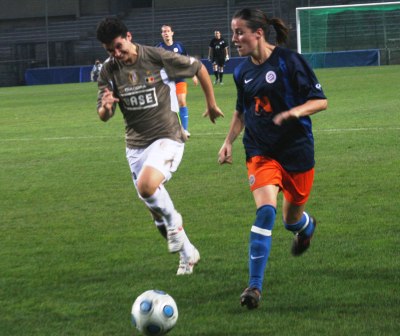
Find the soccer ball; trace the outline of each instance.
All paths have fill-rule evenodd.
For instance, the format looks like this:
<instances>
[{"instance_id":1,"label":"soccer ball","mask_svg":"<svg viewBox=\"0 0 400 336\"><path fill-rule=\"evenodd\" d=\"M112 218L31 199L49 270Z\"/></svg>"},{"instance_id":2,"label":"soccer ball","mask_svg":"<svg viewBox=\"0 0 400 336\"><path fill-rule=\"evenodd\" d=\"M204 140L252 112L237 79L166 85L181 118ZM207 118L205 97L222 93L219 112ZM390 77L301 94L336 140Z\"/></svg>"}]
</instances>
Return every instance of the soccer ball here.
<instances>
[{"instance_id":1,"label":"soccer ball","mask_svg":"<svg viewBox=\"0 0 400 336\"><path fill-rule=\"evenodd\" d=\"M133 325L142 333L147 336L157 336L164 335L174 327L178 318L178 309L176 303L172 297L163 291L157 290L148 290L137 297L132 307L131 316Z\"/></svg>"}]
</instances>

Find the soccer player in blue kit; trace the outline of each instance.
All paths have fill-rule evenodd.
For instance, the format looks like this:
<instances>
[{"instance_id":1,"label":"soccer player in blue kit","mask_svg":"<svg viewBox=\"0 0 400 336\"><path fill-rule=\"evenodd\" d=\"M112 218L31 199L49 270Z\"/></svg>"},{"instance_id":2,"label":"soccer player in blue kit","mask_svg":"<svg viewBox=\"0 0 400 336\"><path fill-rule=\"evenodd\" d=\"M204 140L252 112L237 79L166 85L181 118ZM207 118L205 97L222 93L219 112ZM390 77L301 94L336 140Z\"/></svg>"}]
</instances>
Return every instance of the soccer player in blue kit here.
<instances>
[{"instance_id":1,"label":"soccer player in blue kit","mask_svg":"<svg viewBox=\"0 0 400 336\"><path fill-rule=\"evenodd\" d=\"M233 35L232 39L240 56L249 56L234 70L234 79L237 89L236 110L233 115L229 131L218 155L219 164L232 163L232 144L244 128L243 140L246 156L249 183L256 205L256 218L251 228L249 246L249 284L240 297L241 305L251 309L259 307L265 270L271 247L272 231L276 217L276 210L279 191L283 193L282 209L284 227L295 235L292 245L292 254L297 257L308 249L316 226L316 220L305 211L305 206L311 191L314 175L314 142L310 116L327 108L327 100L313 71L301 55L278 45L287 41L289 31L280 18L269 19L261 10L248 8L237 11L234 15L231 24ZM270 44L267 39L271 25L276 31L277 45Z\"/></svg>"},{"instance_id":2,"label":"soccer player in blue kit","mask_svg":"<svg viewBox=\"0 0 400 336\"><path fill-rule=\"evenodd\" d=\"M179 108L179 113L180 119L186 135L188 138L191 135L188 129L189 118L189 114L186 100L187 92L187 84L184 78L175 79L176 88L176 92L178 100ZM161 28L161 35L164 41L157 44L157 47L161 47L167 50L183 55L188 56L188 54L182 43L173 41L174 30L170 24L164 24ZM195 85L199 84L198 83L198 79L195 75L192 79Z\"/></svg>"}]
</instances>

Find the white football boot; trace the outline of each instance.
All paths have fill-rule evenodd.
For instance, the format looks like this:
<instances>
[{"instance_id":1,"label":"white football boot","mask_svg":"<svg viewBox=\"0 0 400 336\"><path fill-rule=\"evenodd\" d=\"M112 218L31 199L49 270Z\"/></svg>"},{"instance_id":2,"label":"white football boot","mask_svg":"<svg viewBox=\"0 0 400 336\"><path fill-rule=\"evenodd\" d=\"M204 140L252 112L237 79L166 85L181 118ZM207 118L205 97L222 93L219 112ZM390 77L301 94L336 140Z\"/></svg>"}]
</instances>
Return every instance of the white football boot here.
<instances>
[{"instance_id":1,"label":"white football boot","mask_svg":"<svg viewBox=\"0 0 400 336\"><path fill-rule=\"evenodd\" d=\"M198 250L192 245L193 247L193 251L190 257L186 259L181 253L179 265L176 275L189 275L193 273L194 266L200 261L200 254Z\"/></svg>"}]
</instances>

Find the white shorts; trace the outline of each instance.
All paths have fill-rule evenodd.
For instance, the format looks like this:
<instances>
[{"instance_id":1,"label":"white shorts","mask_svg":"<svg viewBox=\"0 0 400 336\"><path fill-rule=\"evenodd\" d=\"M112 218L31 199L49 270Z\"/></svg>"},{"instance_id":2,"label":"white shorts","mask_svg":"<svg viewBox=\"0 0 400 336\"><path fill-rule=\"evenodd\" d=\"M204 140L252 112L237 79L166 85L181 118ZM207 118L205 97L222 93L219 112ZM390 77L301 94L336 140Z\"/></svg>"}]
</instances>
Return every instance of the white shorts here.
<instances>
[{"instance_id":1,"label":"white shorts","mask_svg":"<svg viewBox=\"0 0 400 336\"><path fill-rule=\"evenodd\" d=\"M132 149L126 148L126 155L135 186L140 173L145 166L150 166L160 171L165 177L163 183L168 181L172 177L172 173L176 171L182 159L184 148L184 143L180 143L169 139L164 138L153 142L148 148Z\"/></svg>"}]
</instances>

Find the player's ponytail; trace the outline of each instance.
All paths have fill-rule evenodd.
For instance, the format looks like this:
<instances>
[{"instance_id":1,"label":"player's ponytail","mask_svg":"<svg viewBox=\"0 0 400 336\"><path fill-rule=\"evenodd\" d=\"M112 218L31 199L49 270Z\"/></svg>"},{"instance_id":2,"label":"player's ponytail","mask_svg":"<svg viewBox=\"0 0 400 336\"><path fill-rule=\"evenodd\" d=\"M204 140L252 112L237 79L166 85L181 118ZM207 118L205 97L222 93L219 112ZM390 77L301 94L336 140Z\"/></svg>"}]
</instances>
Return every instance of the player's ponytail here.
<instances>
[{"instance_id":1,"label":"player's ponytail","mask_svg":"<svg viewBox=\"0 0 400 336\"><path fill-rule=\"evenodd\" d=\"M269 20L271 25L273 26L276 32L276 38L277 44L283 44L287 42L288 40L289 29L281 19L277 18L273 18Z\"/></svg>"},{"instance_id":2,"label":"player's ponytail","mask_svg":"<svg viewBox=\"0 0 400 336\"><path fill-rule=\"evenodd\" d=\"M269 36L270 30L270 26L273 26L276 32L276 40L278 44L282 44L287 42L289 29L287 27L281 19L277 18L268 19L267 15L261 10L257 9L244 8L244 9L239 10L234 14L233 19L237 18L246 21L246 25L254 32L258 29L263 29L264 33L265 40L267 41Z\"/></svg>"}]
</instances>

